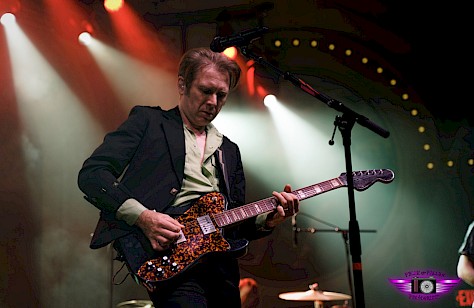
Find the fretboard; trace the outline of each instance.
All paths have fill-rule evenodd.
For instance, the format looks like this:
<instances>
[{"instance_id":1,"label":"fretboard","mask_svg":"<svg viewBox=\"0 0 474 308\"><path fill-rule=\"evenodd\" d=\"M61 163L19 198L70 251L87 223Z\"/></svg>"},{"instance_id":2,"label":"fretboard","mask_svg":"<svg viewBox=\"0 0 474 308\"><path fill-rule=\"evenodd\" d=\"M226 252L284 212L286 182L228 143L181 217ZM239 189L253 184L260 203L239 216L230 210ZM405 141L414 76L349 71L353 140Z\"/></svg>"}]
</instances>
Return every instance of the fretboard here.
<instances>
[{"instance_id":1,"label":"fretboard","mask_svg":"<svg viewBox=\"0 0 474 308\"><path fill-rule=\"evenodd\" d=\"M241 222L242 221L260 214L272 211L278 206L277 198L273 197L268 198L257 201L232 209L219 213L213 215L216 223L219 227L223 227ZM295 194L300 201L340 187L346 186L345 176L342 176L293 191L292 193Z\"/></svg>"}]
</instances>

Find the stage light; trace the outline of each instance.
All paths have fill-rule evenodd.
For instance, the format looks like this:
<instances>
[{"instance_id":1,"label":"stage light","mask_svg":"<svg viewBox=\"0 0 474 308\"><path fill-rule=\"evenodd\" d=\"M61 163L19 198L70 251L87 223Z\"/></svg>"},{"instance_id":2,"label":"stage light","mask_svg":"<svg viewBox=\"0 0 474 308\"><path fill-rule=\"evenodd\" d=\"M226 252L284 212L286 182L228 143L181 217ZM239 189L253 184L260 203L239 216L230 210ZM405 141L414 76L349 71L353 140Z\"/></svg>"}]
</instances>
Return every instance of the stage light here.
<instances>
[{"instance_id":1,"label":"stage light","mask_svg":"<svg viewBox=\"0 0 474 308\"><path fill-rule=\"evenodd\" d=\"M269 93L262 85L256 84L255 89L256 95L257 93L258 98L260 98L260 99L265 97L265 96L269 94Z\"/></svg>"},{"instance_id":2,"label":"stage light","mask_svg":"<svg viewBox=\"0 0 474 308\"><path fill-rule=\"evenodd\" d=\"M263 101L265 106L269 108L270 108L276 104L277 102L276 96L271 94L265 96Z\"/></svg>"},{"instance_id":3,"label":"stage light","mask_svg":"<svg viewBox=\"0 0 474 308\"><path fill-rule=\"evenodd\" d=\"M223 52L223 54L227 56L228 58L232 59L236 59L238 52L237 54L237 49L234 47L228 47L230 48L226 48Z\"/></svg>"},{"instance_id":4,"label":"stage light","mask_svg":"<svg viewBox=\"0 0 474 308\"><path fill-rule=\"evenodd\" d=\"M104 0L104 6L107 11L112 13L115 12L119 11L123 6L124 5L124 1L122 0Z\"/></svg>"},{"instance_id":5,"label":"stage light","mask_svg":"<svg viewBox=\"0 0 474 308\"><path fill-rule=\"evenodd\" d=\"M11 13L4 13L0 19L0 23L6 26L13 24L15 21L16 20L15 15L14 15Z\"/></svg>"},{"instance_id":6,"label":"stage light","mask_svg":"<svg viewBox=\"0 0 474 308\"><path fill-rule=\"evenodd\" d=\"M252 64L248 69L246 74L247 80L247 89L250 96L253 96L255 93L255 68Z\"/></svg>"},{"instance_id":7,"label":"stage light","mask_svg":"<svg viewBox=\"0 0 474 308\"><path fill-rule=\"evenodd\" d=\"M92 40L92 36L87 32L83 32L79 35L78 39L80 43L84 45L88 45L90 44Z\"/></svg>"}]
</instances>

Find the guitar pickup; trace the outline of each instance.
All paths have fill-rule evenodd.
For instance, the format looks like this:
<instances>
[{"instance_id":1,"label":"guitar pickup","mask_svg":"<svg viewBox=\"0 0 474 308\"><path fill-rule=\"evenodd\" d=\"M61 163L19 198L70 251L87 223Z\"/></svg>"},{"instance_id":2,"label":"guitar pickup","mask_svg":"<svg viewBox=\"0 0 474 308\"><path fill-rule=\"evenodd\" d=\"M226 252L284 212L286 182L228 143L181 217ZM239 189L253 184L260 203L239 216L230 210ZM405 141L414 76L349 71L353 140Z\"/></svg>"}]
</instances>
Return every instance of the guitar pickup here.
<instances>
[{"instance_id":1,"label":"guitar pickup","mask_svg":"<svg viewBox=\"0 0 474 308\"><path fill-rule=\"evenodd\" d=\"M212 233L217 231L209 215L205 215L197 218L198 223L203 233L206 234Z\"/></svg>"}]
</instances>

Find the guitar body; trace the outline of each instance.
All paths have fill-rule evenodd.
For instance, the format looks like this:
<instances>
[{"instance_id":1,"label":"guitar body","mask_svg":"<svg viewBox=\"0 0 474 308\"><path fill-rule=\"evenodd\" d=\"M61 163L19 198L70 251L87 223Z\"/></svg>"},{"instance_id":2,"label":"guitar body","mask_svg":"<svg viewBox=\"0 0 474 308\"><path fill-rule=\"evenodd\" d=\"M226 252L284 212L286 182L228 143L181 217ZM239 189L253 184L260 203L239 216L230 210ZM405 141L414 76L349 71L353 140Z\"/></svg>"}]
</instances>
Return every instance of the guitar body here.
<instances>
[{"instance_id":1,"label":"guitar body","mask_svg":"<svg viewBox=\"0 0 474 308\"><path fill-rule=\"evenodd\" d=\"M143 285L151 289L183 272L209 255L223 253L231 253L238 257L243 255L247 252L248 240L231 241L232 245L225 239L213 220L213 214L222 213L225 209L225 202L223 196L215 192L204 195L195 204L176 219L185 226L178 241L168 249L162 252L154 251L145 235L139 230L117 240L116 250L121 254L129 269Z\"/></svg>"}]
</instances>

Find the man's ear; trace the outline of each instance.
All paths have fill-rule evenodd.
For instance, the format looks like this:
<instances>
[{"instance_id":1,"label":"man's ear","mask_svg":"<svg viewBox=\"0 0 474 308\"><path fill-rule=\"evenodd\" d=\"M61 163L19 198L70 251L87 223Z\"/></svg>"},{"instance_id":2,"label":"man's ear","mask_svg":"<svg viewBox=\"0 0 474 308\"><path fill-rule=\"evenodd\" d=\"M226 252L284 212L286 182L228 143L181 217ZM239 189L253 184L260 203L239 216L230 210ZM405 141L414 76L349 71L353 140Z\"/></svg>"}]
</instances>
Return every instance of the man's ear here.
<instances>
[{"instance_id":1,"label":"man's ear","mask_svg":"<svg viewBox=\"0 0 474 308\"><path fill-rule=\"evenodd\" d=\"M184 89L185 85L184 78L181 76L179 76L178 79L178 91L181 95L182 94L184 93Z\"/></svg>"}]
</instances>

